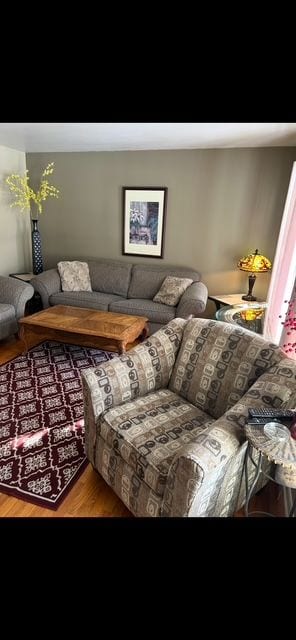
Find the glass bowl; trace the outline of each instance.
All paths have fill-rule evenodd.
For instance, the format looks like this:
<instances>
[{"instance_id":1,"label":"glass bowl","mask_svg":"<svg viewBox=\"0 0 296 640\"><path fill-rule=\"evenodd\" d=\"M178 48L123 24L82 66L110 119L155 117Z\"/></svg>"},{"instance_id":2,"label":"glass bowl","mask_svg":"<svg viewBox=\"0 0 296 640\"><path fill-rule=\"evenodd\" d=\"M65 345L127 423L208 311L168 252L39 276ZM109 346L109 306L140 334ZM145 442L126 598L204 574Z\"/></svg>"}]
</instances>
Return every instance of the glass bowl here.
<instances>
[{"instance_id":1,"label":"glass bowl","mask_svg":"<svg viewBox=\"0 0 296 640\"><path fill-rule=\"evenodd\" d=\"M290 436L290 432L288 428L284 425L276 421L272 421L274 422L269 422L264 425L264 431L265 435L266 435L272 439L281 440L287 440Z\"/></svg>"}]
</instances>

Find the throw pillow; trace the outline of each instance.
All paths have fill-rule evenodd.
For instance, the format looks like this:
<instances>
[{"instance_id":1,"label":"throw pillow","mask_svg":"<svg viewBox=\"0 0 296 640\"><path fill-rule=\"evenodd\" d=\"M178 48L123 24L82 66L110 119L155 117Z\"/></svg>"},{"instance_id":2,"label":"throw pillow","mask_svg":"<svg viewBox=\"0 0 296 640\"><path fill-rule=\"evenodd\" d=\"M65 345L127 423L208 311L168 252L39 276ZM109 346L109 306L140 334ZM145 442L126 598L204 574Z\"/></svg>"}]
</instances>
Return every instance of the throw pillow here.
<instances>
[{"instance_id":1,"label":"throw pillow","mask_svg":"<svg viewBox=\"0 0 296 640\"><path fill-rule=\"evenodd\" d=\"M61 280L62 291L92 291L89 272L89 268L87 262L73 261L64 261L57 264L58 269Z\"/></svg>"},{"instance_id":2,"label":"throw pillow","mask_svg":"<svg viewBox=\"0 0 296 640\"><path fill-rule=\"evenodd\" d=\"M188 278L180 278L171 276L167 276L163 282L160 289L154 297L153 301L165 304L171 306L176 306L179 302L182 295L188 287L192 284L193 280Z\"/></svg>"}]
</instances>

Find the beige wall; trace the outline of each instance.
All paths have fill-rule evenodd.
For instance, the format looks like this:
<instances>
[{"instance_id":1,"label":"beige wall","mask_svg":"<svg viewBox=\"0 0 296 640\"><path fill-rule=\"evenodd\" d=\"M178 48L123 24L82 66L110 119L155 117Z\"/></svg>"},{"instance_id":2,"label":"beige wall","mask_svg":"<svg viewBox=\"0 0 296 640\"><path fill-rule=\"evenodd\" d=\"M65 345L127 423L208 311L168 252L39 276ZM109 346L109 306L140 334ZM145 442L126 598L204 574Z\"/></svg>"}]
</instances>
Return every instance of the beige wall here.
<instances>
[{"instance_id":1,"label":"beige wall","mask_svg":"<svg viewBox=\"0 0 296 640\"><path fill-rule=\"evenodd\" d=\"M158 262L187 266L200 270L210 293L247 292L248 275L235 267L239 258L256 249L273 259L293 162L296 158L296 148L145 151L82 153L27 154L27 163L30 173L38 183L42 169L53 160L56 166L51 182L61 190L60 200L50 199L44 204L44 213L40 219L45 267L54 266L58 260L88 257L105 257L137 262ZM122 255L122 186L168 186L168 196L164 256L163 260L152 258L136 258ZM254 292L258 297L266 298L270 274L262 274L257 277ZM214 308L213 303L209 303L207 313L211 314Z\"/></svg>"},{"instance_id":2,"label":"beige wall","mask_svg":"<svg viewBox=\"0 0 296 640\"><path fill-rule=\"evenodd\" d=\"M0 146L0 274L5 275L16 272L31 270L31 248L30 225L30 217L29 213L23 214L17 208L9 206L13 199L9 190L5 182L5 178L12 173L23 175L26 169L26 162L25 153L2 146Z\"/></svg>"}]
</instances>

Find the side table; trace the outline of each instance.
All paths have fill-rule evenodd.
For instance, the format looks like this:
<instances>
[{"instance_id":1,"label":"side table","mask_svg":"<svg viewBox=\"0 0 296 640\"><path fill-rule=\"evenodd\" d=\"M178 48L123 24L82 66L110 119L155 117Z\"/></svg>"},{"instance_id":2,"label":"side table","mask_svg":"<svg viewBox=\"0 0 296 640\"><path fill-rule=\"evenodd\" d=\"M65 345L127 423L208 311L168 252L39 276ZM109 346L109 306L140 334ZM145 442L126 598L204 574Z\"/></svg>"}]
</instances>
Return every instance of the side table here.
<instances>
[{"instance_id":1,"label":"side table","mask_svg":"<svg viewBox=\"0 0 296 640\"><path fill-rule=\"evenodd\" d=\"M216 310L219 310L221 306L238 304L243 302L242 297L245 293L236 293L234 294L218 294L210 295L209 294L208 299L213 301L214 302L216 306Z\"/></svg>"},{"instance_id":2,"label":"side table","mask_svg":"<svg viewBox=\"0 0 296 640\"><path fill-rule=\"evenodd\" d=\"M222 321L237 324L257 333L263 334L263 328L265 313L267 306L267 302L245 302L240 304L235 304L231 306L224 306L217 311L216 312L216 319Z\"/></svg>"},{"instance_id":3,"label":"side table","mask_svg":"<svg viewBox=\"0 0 296 640\"><path fill-rule=\"evenodd\" d=\"M246 425L246 433L248 444L244 464L244 468L246 487L246 494L245 513L246 517L253 514L264 515L274 515L258 511L249 513L249 502L260 474L264 474L268 479L284 487L296 488L296 442L291 436L289 430L285 425L276 422L272 422L265 425ZM249 459L256 468L256 472L252 484L248 490L248 461ZM262 461L264 457L274 464L273 467L274 475L272 476L266 473L262 468ZM293 517L296 510L296 497L290 511L289 517ZM259 452L258 462L255 462L252 455L254 450Z\"/></svg>"},{"instance_id":4,"label":"side table","mask_svg":"<svg viewBox=\"0 0 296 640\"><path fill-rule=\"evenodd\" d=\"M26 272L28 273L15 273L9 274L9 276L23 281L26 282L30 282L30 281L34 276L35 275L31 272Z\"/></svg>"},{"instance_id":5,"label":"side table","mask_svg":"<svg viewBox=\"0 0 296 640\"><path fill-rule=\"evenodd\" d=\"M26 307L26 314L30 315L39 311L43 309L43 307L40 295L35 291L33 297L27 302ZM34 275L31 271L26 273L15 273L9 274L9 276L29 283L33 279Z\"/></svg>"},{"instance_id":6,"label":"side table","mask_svg":"<svg viewBox=\"0 0 296 640\"><path fill-rule=\"evenodd\" d=\"M216 311L218 311L219 310L221 306L228 305L234 305L243 303L244 301L241 297L246 294L242 292L243 293L225 294L218 294L210 295L209 294L208 299L213 301L215 303L216 307ZM257 302L262 302L262 300L257 298Z\"/></svg>"}]
</instances>

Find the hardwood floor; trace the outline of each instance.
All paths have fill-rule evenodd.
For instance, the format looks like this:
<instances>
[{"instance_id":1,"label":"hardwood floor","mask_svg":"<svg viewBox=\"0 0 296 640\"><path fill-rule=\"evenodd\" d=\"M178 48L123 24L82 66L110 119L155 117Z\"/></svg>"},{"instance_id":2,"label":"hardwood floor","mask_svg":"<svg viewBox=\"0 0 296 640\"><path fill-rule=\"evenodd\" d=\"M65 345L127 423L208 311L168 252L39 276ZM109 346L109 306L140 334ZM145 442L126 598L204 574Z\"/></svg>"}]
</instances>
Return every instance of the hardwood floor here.
<instances>
[{"instance_id":1,"label":"hardwood floor","mask_svg":"<svg viewBox=\"0 0 296 640\"><path fill-rule=\"evenodd\" d=\"M59 508L55 511L37 506L13 497L0 493L0 517L47 517L51 518L60 517L85 517L89 518L102 517L123 517L130 518L134 517L112 490L92 467L89 464ZM270 482L250 503L250 511L255 510L270 512L280 516L284 515L282 493L281 488ZM13 337L0 342L0 366L23 352L23 345L20 340ZM42 335L37 338L32 336L28 344L29 348L42 341ZM244 513L241 509L234 517L244 517Z\"/></svg>"},{"instance_id":2,"label":"hardwood floor","mask_svg":"<svg viewBox=\"0 0 296 640\"><path fill-rule=\"evenodd\" d=\"M77 481L72 489L56 511L40 507L10 496L0 493L0 517L50 517L48 518L60 517L133 517L116 495L92 467L89 465Z\"/></svg>"}]
</instances>

